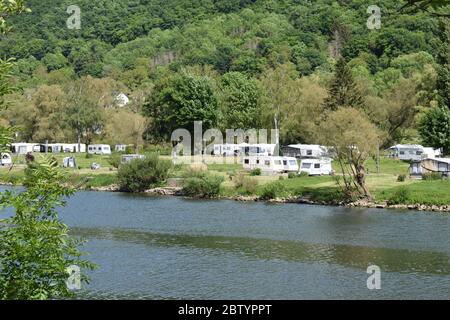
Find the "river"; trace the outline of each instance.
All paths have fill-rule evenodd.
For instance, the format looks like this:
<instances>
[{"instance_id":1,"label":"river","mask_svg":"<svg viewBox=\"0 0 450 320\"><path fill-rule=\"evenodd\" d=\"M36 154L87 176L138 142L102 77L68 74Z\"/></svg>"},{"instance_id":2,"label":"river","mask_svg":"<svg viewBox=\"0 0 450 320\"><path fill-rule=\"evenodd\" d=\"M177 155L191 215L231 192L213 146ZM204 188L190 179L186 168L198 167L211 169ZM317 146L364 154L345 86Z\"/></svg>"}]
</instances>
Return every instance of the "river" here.
<instances>
[{"instance_id":1,"label":"river","mask_svg":"<svg viewBox=\"0 0 450 320\"><path fill-rule=\"evenodd\" d=\"M74 235L84 237L88 241L82 249L90 254L86 257L98 265L98 269L89 272L91 283L83 288L81 297L100 299L426 299L450 299L450 214L358 208L350 208L289 204L243 203L231 201L210 201L190 200L174 197L155 197L117 193L79 192L70 199L67 206L61 210L61 217L72 229ZM366 272L369 265L376 265L380 268L381 290L368 290L366 282L370 275Z\"/></svg>"}]
</instances>

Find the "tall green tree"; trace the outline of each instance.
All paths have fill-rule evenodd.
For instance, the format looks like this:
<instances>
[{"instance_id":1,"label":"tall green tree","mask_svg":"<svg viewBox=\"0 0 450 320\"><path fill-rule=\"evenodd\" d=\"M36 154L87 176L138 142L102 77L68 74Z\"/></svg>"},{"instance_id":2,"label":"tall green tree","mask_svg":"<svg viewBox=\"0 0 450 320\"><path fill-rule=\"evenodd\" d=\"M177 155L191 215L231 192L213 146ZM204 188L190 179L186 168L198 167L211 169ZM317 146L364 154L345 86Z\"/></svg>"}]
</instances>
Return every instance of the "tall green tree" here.
<instances>
[{"instance_id":1,"label":"tall green tree","mask_svg":"<svg viewBox=\"0 0 450 320\"><path fill-rule=\"evenodd\" d=\"M152 93L146 102L143 106L144 115L151 117L151 127L148 132L155 138L166 140L170 139L171 134L175 129L182 128L186 129L192 132L194 121L202 121L204 130L212 128L217 124L218 112L218 101L214 91L212 81L209 77L201 76L196 76L183 71L178 74L172 75L156 84Z\"/></svg>"},{"instance_id":2,"label":"tall green tree","mask_svg":"<svg viewBox=\"0 0 450 320\"><path fill-rule=\"evenodd\" d=\"M436 107L426 112L421 121L419 125L419 130L424 143L431 146L435 148L443 148L444 154L450 154L450 109L443 106L439 106L441 107Z\"/></svg>"},{"instance_id":3,"label":"tall green tree","mask_svg":"<svg viewBox=\"0 0 450 320\"><path fill-rule=\"evenodd\" d=\"M361 108L364 104L363 98L357 87L356 83L353 78L351 71L346 62L345 59L341 58L337 62L333 78L330 86L328 90L328 96L325 101L324 104L326 110L334 111L341 107Z\"/></svg>"},{"instance_id":4,"label":"tall green tree","mask_svg":"<svg viewBox=\"0 0 450 320\"><path fill-rule=\"evenodd\" d=\"M220 99L223 116L221 126L225 129L241 129L260 128L261 124L261 91L256 80L248 78L246 75L238 72L231 72L224 75L220 80Z\"/></svg>"}]
</instances>

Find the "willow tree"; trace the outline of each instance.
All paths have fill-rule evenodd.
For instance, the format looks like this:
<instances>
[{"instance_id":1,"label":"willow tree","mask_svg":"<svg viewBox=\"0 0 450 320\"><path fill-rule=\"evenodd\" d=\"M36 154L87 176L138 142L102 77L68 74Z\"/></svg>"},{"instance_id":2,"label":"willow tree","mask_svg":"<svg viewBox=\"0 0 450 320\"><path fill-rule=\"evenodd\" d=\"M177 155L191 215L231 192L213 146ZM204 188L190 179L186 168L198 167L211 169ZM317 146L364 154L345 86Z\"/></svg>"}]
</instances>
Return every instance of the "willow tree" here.
<instances>
[{"instance_id":1,"label":"willow tree","mask_svg":"<svg viewBox=\"0 0 450 320\"><path fill-rule=\"evenodd\" d=\"M379 144L379 132L375 126L361 110L353 108L340 108L335 111L329 112L321 123L317 134L320 143L329 146L335 155L335 160L339 163L341 179L337 179L345 194L349 198L354 198L355 194L371 200L372 196L366 183L366 162L371 156L375 154Z\"/></svg>"}]
</instances>

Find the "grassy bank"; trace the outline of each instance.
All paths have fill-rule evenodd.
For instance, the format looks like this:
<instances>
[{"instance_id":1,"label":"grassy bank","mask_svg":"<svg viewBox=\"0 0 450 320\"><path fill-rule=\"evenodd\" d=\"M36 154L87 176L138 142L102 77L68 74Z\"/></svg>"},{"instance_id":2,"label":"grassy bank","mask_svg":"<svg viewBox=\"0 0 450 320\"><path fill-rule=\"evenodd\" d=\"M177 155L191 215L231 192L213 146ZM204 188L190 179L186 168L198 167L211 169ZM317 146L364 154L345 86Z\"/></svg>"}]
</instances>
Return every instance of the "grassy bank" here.
<instances>
[{"instance_id":1,"label":"grassy bank","mask_svg":"<svg viewBox=\"0 0 450 320\"><path fill-rule=\"evenodd\" d=\"M336 184L335 178L328 176L317 176L313 177L305 176L252 176L242 168L241 164L225 164L220 163L207 165L208 173L223 177L223 182L220 189L220 196L230 197L245 196L255 196L267 199L276 198L301 197L313 201L336 202L343 200L343 196ZM385 202L401 204L450 205L450 180L421 181L407 178L400 183L397 179L399 175L407 175L409 166L407 163L391 159L382 159L379 173L377 173L375 162L370 160L367 165L368 169L367 183L376 201L380 203ZM91 158L87 158L83 155L75 155L79 169L62 169L67 172L69 184L86 189L104 187L117 184L117 171L109 164L107 156L100 156L96 155ZM16 158L14 167L10 170L6 168L0 169L0 183L21 184L24 178L24 159ZM170 173L170 177L184 177L189 170L189 166L185 164L175 166ZM101 169L93 171L89 169L92 162L101 164ZM66 155L54 155L60 164ZM238 179L245 180L244 185L237 183Z\"/></svg>"}]
</instances>

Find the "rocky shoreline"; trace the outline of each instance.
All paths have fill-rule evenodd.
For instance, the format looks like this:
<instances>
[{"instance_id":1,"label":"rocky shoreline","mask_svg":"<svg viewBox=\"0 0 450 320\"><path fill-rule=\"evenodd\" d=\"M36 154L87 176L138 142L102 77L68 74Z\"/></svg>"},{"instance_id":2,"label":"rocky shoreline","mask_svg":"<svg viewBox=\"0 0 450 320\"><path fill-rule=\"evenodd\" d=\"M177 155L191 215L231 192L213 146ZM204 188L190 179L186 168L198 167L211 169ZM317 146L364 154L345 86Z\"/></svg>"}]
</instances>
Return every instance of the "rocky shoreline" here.
<instances>
[{"instance_id":1,"label":"rocky shoreline","mask_svg":"<svg viewBox=\"0 0 450 320\"><path fill-rule=\"evenodd\" d=\"M229 197L223 196L216 198L218 199L231 200L243 202L256 202L279 203L292 203L314 205L341 206L344 207L359 207L381 209L390 209L407 210L441 212L450 212L450 204L441 206L437 205L411 204L408 205L404 204L389 204L386 202L379 203L362 200L360 201L348 203L337 201L330 202L320 201L313 201L307 198L279 198L266 200L254 195L252 196L233 196ZM158 188L155 188L144 191L142 194L170 196L183 196L182 189L181 187L162 187ZM91 191L114 192L120 192L120 188L116 185L94 188L90 188Z\"/></svg>"}]
</instances>

